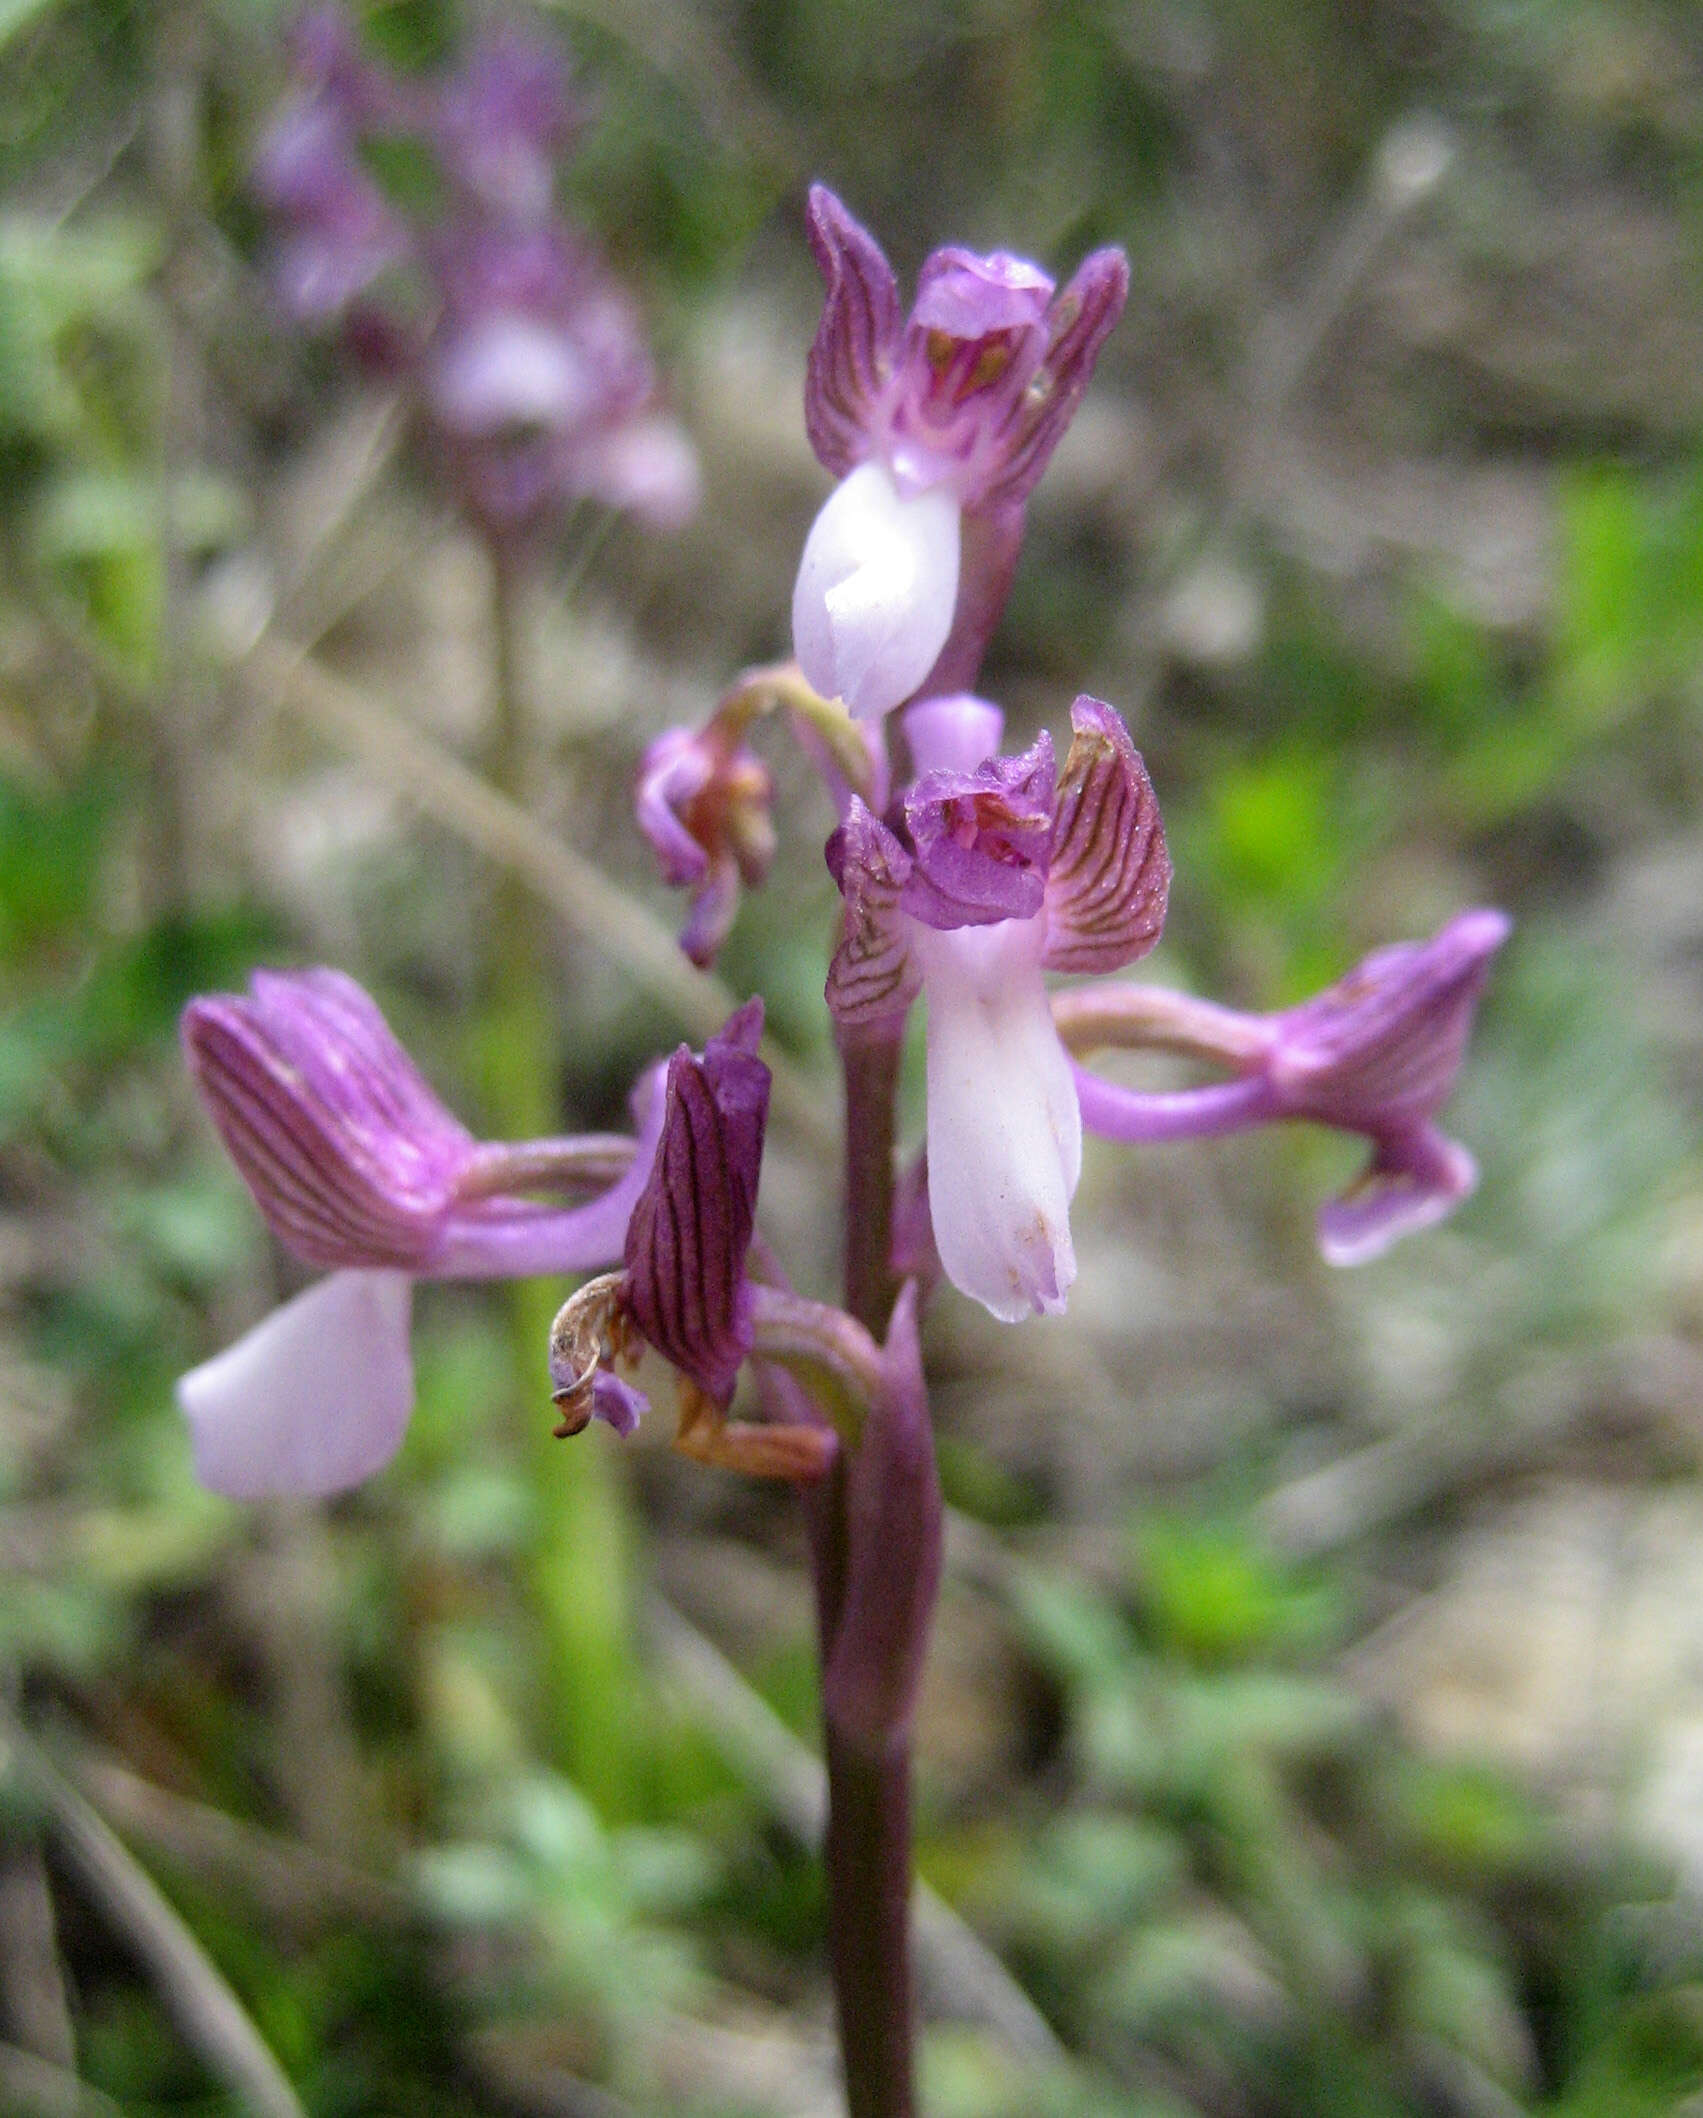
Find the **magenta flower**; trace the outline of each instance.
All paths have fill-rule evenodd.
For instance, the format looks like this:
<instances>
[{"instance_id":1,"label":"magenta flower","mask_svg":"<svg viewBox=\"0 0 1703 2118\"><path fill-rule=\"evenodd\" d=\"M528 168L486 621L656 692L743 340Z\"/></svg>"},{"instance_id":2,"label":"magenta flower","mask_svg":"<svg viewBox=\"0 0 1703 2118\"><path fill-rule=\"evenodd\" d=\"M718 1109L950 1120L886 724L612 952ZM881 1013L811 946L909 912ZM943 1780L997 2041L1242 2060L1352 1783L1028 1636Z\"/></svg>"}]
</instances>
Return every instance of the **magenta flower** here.
<instances>
[{"instance_id":1,"label":"magenta flower","mask_svg":"<svg viewBox=\"0 0 1703 2118\"><path fill-rule=\"evenodd\" d=\"M668 1063L661 1133L646 1183L627 1224L622 1273L588 1283L563 1307L552 1330L550 1376L566 1434L598 1414L618 1424L635 1420L643 1399L614 1373L614 1362L635 1357L642 1339L666 1358L681 1377L679 1449L704 1461L762 1476L813 1480L827 1468L838 1447L832 1426L810 1398L803 1418L773 1424L726 1421L740 1369L753 1354L839 1376L866 1400L885 1395L890 1385L880 1352L849 1316L748 1276L770 1085L770 1072L758 1055L763 1025L763 1002L753 999L735 1013L699 1056L683 1045Z\"/></svg>"},{"instance_id":2,"label":"magenta flower","mask_svg":"<svg viewBox=\"0 0 1703 2118\"><path fill-rule=\"evenodd\" d=\"M640 765L635 801L636 821L655 854L665 883L690 890L689 913L679 943L690 960L702 967L713 962L732 925L742 887L756 887L766 875L776 846L770 815L772 777L757 756L717 715L700 732L678 727L664 731L646 749Z\"/></svg>"},{"instance_id":3,"label":"magenta flower","mask_svg":"<svg viewBox=\"0 0 1703 2118\"><path fill-rule=\"evenodd\" d=\"M629 1215L646 1182L661 1122L659 1083L642 1087L643 1120L638 1137L592 1136L507 1145L479 1144L439 1103L361 987L333 970L255 974L249 996L203 996L186 1009L182 1035L190 1068L216 1127L275 1234L304 1261L332 1268L329 1277L286 1304L235 1345L181 1379L178 1389L203 1483L235 1497L338 1492L382 1466L399 1445L414 1396L408 1337L412 1279L509 1277L581 1272L620 1256ZM548 1203L533 1194L598 1188L597 1195L577 1207Z\"/></svg>"},{"instance_id":4,"label":"magenta flower","mask_svg":"<svg viewBox=\"0 0 1703 2118\"><path fill-rule=\"evenodd\" d=\"M1070 1063L1054 1025L1043 974L1050 970L1114 970L1138 959L1156 943L1163 921L1171 871L1153 789L1118 715L1085 695L1072 708L1073 744L1060 779L1046 734L1020 759L998 757L999 709L967 696L911 707L905 728L920 774L893 829L857 803L827 853L846 905L842 936L830 967L826 996L843 1033L892 1026L920 989L927 998L927 1153L934 1238L946 1276L1003 1320L1061 1311L1075 1272L1068 1208L1081 1168L1081 1121Z\"/></svg>"},{"instance_id":5,"label":"magenta flower","mask_svg":"<svg viewBox=\"0 0 1703 2118\"><path fill-rule=\"evenodd\" d=\"M1262 1123L1300 1119L1366 1135L1373 1147L1367 1167L1346 1192L1320 1209L1319 1245L1329 1263L1348 1266L1375 1258L1402 1236L1435 1224L1472 1192L1478 1176L1473 1157L1432 1123L1453 1088L1492 959L1512 927L1502 911L1481 909L1459 913L1428 941L1377 950L1339 982L1295 1008L1254 1017L1152 989L1064 995L1056 1013L1071 1042L1153 1042L1213 1059L1236 1072L1231 1081L1167 1095L1129 1091L1076 1068L1083 1123L1106 1136L1134 1143L1215 1135ZM1118 1034L1119 1013L1127 1013L1128 1038Z\"/></svg>"},{"instance_id":6,"label":"magenta flower","mask_svg":"<svg viewBox=\"0 0 1703 2118\"><path fill-rule=\"evenodd\" d=\"M1092 254L1061 293L1040 268L1004 252L981 256L955 247L937 251L924 263L911 315L903 319L894 275L876 241L824 186L810 192L809 234L828 291L806 378L806 423L812 447L840 483L816 519L802 557L793 603L794 648L808 681L861 716L877 717L921 691L946 693L971 684L1009 588L1027 499L1074 411L1128 292L1128 261L1114 248Z\"/></svg>"}]
</instances>

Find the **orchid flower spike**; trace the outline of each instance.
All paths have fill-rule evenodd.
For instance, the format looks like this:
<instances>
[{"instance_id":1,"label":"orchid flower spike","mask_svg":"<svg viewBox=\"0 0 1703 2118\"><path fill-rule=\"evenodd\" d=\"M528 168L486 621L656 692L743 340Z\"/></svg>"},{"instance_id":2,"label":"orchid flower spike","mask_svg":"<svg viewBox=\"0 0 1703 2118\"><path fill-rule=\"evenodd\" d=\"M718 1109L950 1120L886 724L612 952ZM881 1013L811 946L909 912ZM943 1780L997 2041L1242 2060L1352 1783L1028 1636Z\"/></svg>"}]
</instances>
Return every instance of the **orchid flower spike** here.
<instances>
[{"instance_id":1,"label":"orchid flower spike","mask_svg":"<svg viewBox=\"0 0 1703 2118\"><path fill-rule=\"evenodd\" d=\"M341 325L356 357L412 381L468 507L489 535L510 536L580 498L594 498L664 528L679 526L697 505L698 459L684 431L656 405L655 377L638 312L594 249L555 212L556 162L586 118L559 50L513 26L492 25L470 43L459 65L437 81L404 80L363 55L357 30L340 9L316 9L295 37L300 91L269 128L257 158L256 187L277 228L277 276L284 303L299 322ZM375 132L405 136L435 156L446 204L430 225L391 204L362 161L362 143Z\"/></svg>"},{"instance_id":2,"label":"orchid flower spike","mask_svg":"<svg viewBox=\"0 0 1703 2118\"><path fill-rule=\"evenodd\" d=\"M1171 871L1153 788L1118 714L1085 695L1072 708L1073 743L1060 777L1047 735L1016 760L999 757L1000 710L971 696L934 700L909 709L905 729L920 773L894 829L858 803L828 845L828 861L846 903L842 934L828 973L827 997L842 1034L893 1033L919 990L927 997L927 1150L930 1210L940 1262L952 1282L1003 1320L1061 1311L1076 1271L1068 1215L1081 1163L1081 1120L1069 1061L1055 1029L1042 973L1050 970L1107 972L1139 959L1156 943L1163 923Z\"/></svg>"},{"instance_id":3,"label":"orchid flower spike","mask_svg":"<svg viewBox=\"0 0 1703 2118\"><path fill-rule=\"evenodd\" d=\"M1340 981L1296 1007L1266 1016L1247 1016L1158 990L1126 989L1126 1007L1117 992L1061 996L1055 1012L1075 1048L1104 1042L1163 1044L1231 1067L1237 1079L1171 1094L1142 1094L1075 1069L1083 1120L1093 1130L1119 1140L1142 1143L1227 1133L1255 1124L1300 1119L1363 1134L1373 1143L1370 1160L1356 1181L1318 1214L1318 1240L1326 1261L1343 1266L1370 1261L1403 1236L1440 1222L1474 1189L1478 1175L1473 1157L1432 1122L1453 1089L1492 958L1512 929L1504 912L1481 908L1460 913L1428 941L1378 949Z\"/></svg>"},{"instance_id":4,"label":"orchid flower spike","mask_svg":"<svg viewBox=\"0 0 1703 2118\"><path fill-rule=\"evenodd\" d=\"M478 1143L438 1101L361 986L336 971L255 974L248 996L210 995L191 1001L181 1025L187 1062L215 1126L276 1236L305 1262L330 1267L330 1276L295 1297L234 1345L179 1380L178 1399L190 1426L198 1477L234 1498L339 1492L381 1468L399 1446L413 1400L409 1323L413 1279L516 1277L584 1271L620 1256L631 1211L647 1180L663 1113L659 1079L640 1083L638 1136L583 1136L510 1145ZM534 1194L596 1191L581 1205L550 1204Z\"/></svg>"},{"instance_id":5,"label":"orchid flower spike","mask_svg":"<svg viewBox=\"0 0 1703 2118\"><path fill-rule=\"evenodd\" d=\"M972 683L1011 582L1027 498L1065 430L1128 293L1128 264L1120 249L1092 253L1061 293L1041 268L1009 254L942 248L926 259L909 319L902 317L896 280L879 246L831 191L819 185L810 191L808 231L826 286L825 308L808 361L805 422L814 452L839 482L808 534L793 598L794 649L810 683L860 716L877 718L920 692L943 693Z\"/></svg>"}]
</instances>

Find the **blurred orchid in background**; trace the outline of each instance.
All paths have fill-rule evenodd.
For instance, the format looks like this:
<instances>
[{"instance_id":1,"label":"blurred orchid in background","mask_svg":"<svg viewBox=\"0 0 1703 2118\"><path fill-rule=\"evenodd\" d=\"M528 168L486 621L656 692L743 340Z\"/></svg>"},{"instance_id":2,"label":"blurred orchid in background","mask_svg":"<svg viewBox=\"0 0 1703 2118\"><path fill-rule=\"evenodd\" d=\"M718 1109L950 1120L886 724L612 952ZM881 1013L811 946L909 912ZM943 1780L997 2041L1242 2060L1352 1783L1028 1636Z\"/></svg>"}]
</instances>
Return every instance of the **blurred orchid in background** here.
<instances>
[{"instance_id":1,"label":"blurred orchid in background","mask_svg":"<svg viewBox=\"0 0 1703 2118\"><path fill-rule=\"evenodd\" d=\"M553 43L500 18L485 26L450 72L423 83L403 80L363 53L352 24L335 8L317 8L298 24L292 47L301 89L274 121L256 157L255 186L275 225L274 283L286 313L313 329L336 327L360 364L408 383L466 507L488 534L504 537L544 524L579 499L592 499L669 528L690 516L698 497L697 457L682 430L658 408L656 379L637 309L586 237L557 211L554 188L561 158L590 115L571 91L564 57ZM360 156L364 139L401 138L431 155L444 187L444 210L430 227L389 201Z\"/></svg>"}]
</instances>

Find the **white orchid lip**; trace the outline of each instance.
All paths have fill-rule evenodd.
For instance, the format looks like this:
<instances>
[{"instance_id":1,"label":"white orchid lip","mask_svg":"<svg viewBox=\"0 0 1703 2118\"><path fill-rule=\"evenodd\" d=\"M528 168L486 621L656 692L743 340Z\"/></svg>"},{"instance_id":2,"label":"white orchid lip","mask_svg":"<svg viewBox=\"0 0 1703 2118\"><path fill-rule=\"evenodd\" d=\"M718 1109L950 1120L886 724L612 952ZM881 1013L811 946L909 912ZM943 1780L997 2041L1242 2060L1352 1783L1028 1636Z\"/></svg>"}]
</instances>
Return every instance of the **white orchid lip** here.
<instances>
[{"instance_id":1,"label":"white orchid lip","mask_svg":"<svg viewBox=\"0 0 1703 2118\"><path fill-rule=\"evenodd\" d=\"M927 1002L927 1137L930 1209L940 1262L952 1282L1004 1322L1062 1312L1076 1271L1068 1211L1081 1168L1081 1122L1073 1076L1053 1022L1041 970L1045 922L1038 918L942 932L910 923L911 945L921 963Z\"/></svg>"},{"instance_id":2,"label":"white orchid lip","mask_svg":"<svg viewBox=\"0 0 1703 2118\"><path fill-rule=\"evenodd\" d=\"M866 461L841 481L816 518L804 547L793 598L793 645L806 679L822 696L842 698L853 715L876 720L914 694L937 660L950 632L957 601L961 544L959 503L944 487L903 495L885 465Z\"/></svg>"},{"instance_id":3,"label":"white orchid lip","mask_svg":"<svg viewBox=\"0 0 1703 2118\"><path fill-rule=\"evenodd\" d=\"M178 1380L177 1399L190 1429L196 1476L211 1490L239 1500L271 1495L324 1496L352 1487L388 1463L400 1444L414 1400L410 1343L411 1279L399 1270L344 1270L333 1273L276 1310L240 1340Z\"/></svg>"}]
</instances>

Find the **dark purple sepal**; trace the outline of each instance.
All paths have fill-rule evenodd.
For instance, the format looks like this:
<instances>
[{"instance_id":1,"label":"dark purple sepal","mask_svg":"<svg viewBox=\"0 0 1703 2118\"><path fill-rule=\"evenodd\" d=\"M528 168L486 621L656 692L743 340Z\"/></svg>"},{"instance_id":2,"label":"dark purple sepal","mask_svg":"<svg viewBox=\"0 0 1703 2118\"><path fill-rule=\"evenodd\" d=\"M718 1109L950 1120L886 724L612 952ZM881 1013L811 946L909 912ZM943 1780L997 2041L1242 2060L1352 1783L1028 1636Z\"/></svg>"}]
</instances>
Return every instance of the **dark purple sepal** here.
<instances>
[{"instance_id":1,"label":"dark purple sepal","mask_svg":"<svg viewBox=\"0 0 1703 2118\"><path fill-rule=\"evenodd\" d=\"M881 1358L884 1386L869 1406L856 1446L847 1455L844 1565L823 1658L824 1715L837 1735L876 1755L907 1733L914 1713L941 1574L943 1543L943 1511L918 1339L916 1285L907 1282L895 1306Z\"/></svg>"},{"instance_id":2,"label":"dark purple sepal","mask_svg":"<svg viewBox=\"0 0 1703 2118\"><path fill-rule=\"evenodd\" d=\"M910 857L891 830L854 795L844 824L832 834L825 849L827 863L845 902L841 933L831 961L825 989L828 1005L840 1029L889 1024L904 1014L921 988L921 974L909 947L900 910L900 897L913 868Z\"/></svg>"},{"instance_id":3,"label":"dark purple sepal","mask_svg":"<svg viewBox=\"0 0 1703 2118\"><path fill-rule=\"evenodd\" d=\"M1129 265L1123 250L1113 247L1091 253L1055 299L1047 315L1049 342L1043 360L1027 391L1016 437L997 478L979 500L979 505L1025 501L1041 476L1090 381L1101 348L1120 317L1129 292Z\"/></svg>"},{"instance_id":4,"label":"dark purple sepal","mask_svg":"<svg viewBox=\"0 0 1703 2118\"><path fill-rule=\"evenodd\" d=\"M663 1130L648 1184L631 1215L624 1249L623 1305L645 1339L724 1410L731 1399L739 1367L750 1351L752 1327L744 1263L752 1235L770 1083L769 1069L756 1055L762 1032L763 1004L755 998L737 1012L700 1058L683 1046L669 1062Z\"/></svg>"},{"instance_id":5,"label":"dark purple sepal","mask_svg":"<svg viewBox=\"0 0 1703 2118\"><path fill-rule=\"evenodd\" d=\"M249 996L205 995L187 1006L180 1031L189 1068L215 1125L268 1222L285 1245L309 1262L330 1267L418 1269L428 1261L451 1215L458 1183L476 1157L476 1143L435 1097L363 988L335 970L254 974Z\"/></svg>"},{"instance_id":6,"label":"dark purple sepal","mask_svg":"<svg viewBox=\"0 0 1703 2118\"><path fill-rule=\"evenodd\" d=\"M1165 918L1172 872L1157 799L1141 759L1120 716L1106 703L1082 694L1072 706L1073 739L1059 785L1046 886L1047 939L1042 964L1053 971L1100 974L1115 971L1147 954L1158 941Z\"/></svg>"},{"instance_id":7,"label":"dark purple sepal","mask_svg":"<svg viewBox=\"0 0 1703 2118\"><path fill-rule=\"evenodd\" d=\"M1028 751L1016 758L990 757L970 773L945 770L925 774L905 795L904 814L912 845L912 870L901 891L900 908L926 925L944 931L1034 917L1043 905L1054 826L1056 770L1050 736L1044 730Z\"/></svg>"},{"instance_id":8,"label":"dark purple sepal","mask_svg":"<svg viewBox=\"0 0 1703 2118\"><path fill-rule=\"evenodd\" d=\"M826 287L824 310L808 357L804 418L809 441L820 462L838 478L846 475L869 455L876 406L886 384L901 333L900 300L894 275L878 243L826 186L811 187L807 209L807 234Z\"/></svg>"}]
</instances>

